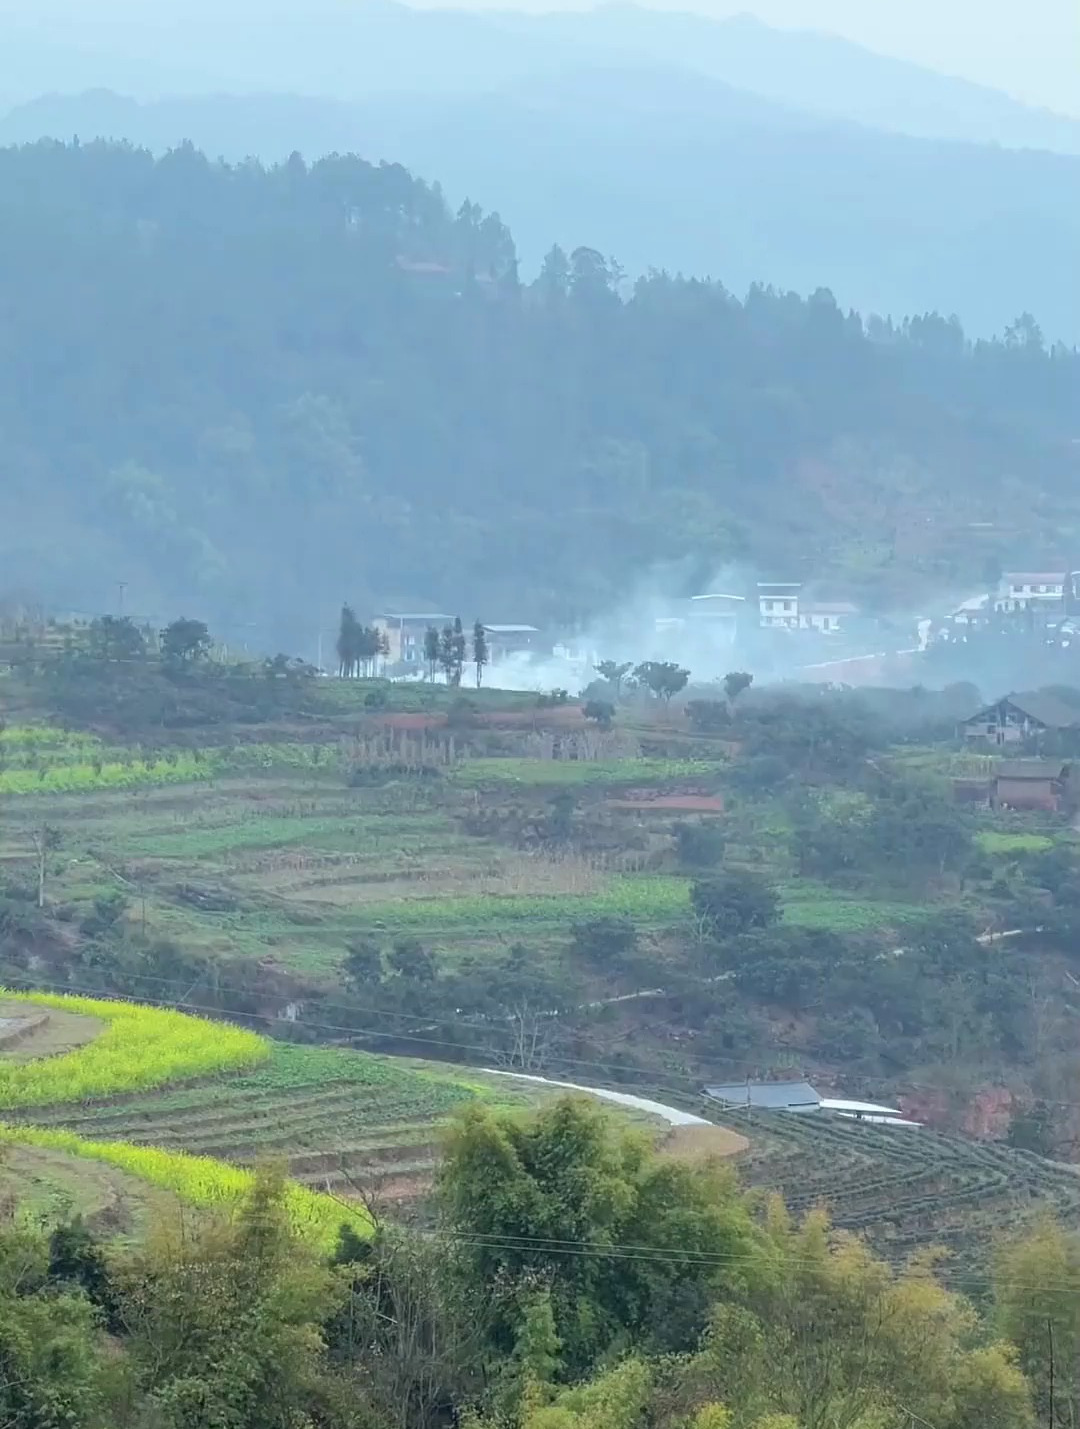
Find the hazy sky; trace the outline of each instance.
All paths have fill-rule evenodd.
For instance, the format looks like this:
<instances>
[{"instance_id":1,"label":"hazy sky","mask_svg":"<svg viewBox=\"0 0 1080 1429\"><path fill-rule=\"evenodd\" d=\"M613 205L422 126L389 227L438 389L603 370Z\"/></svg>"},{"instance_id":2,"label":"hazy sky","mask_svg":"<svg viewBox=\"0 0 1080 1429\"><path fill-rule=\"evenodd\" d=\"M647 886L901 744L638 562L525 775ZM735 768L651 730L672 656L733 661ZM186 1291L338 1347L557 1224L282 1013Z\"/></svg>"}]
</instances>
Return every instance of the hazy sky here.
<instances>
[{"instance_id":1,"label":"hazy sky","mask_svg":"<svg viewBox=\"0 0 1080 1429\"><path fill-rule=\"evenodd\" d=\"M1003 89L1024 100L1080 115L1080 0L640 0L649 7L691 10L717 17L748 11L774 25L831 30L878 50ZM412 0L417 3L464 8L520 8L524 9L585 8L592 0Z\"/></svg>"}]
</instances>

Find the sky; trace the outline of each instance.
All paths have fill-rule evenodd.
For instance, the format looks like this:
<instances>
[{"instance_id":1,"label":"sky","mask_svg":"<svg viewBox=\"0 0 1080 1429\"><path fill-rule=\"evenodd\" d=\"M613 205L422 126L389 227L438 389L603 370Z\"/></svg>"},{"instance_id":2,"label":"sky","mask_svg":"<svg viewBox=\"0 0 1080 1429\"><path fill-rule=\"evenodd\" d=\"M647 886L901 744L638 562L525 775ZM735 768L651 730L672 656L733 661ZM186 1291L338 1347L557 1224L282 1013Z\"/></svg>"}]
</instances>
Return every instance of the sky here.
<instances>
[{"instance_id":1,"label":"sky","mask_svg":"<svg viewBox=\"0 0 1080 1429\"><path fill-rule=\"evenodd\" d=\"M997 88L1029 103L1047 106L1080 117L1080 0L641 0L647 7L690 10L717 18L746 11L769 23L794 28L828 30L883 52ZM510 8L537 10L586 8L590 0L411 0L415 3L473 9Z\"/></svg>"}]
</instances>

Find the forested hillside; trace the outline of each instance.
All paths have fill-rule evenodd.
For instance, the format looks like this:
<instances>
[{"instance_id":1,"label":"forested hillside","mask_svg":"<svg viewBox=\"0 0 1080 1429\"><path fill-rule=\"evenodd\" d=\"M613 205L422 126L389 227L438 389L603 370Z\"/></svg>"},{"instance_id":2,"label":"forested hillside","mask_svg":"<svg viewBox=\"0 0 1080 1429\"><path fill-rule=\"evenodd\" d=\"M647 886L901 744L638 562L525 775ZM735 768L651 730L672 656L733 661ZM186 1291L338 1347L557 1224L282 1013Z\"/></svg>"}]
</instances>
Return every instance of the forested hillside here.
<instances>
[{"instance_id":1,"label":"forested hillside","mask_svg":"<svg viewBox=\"0 0 1080 1429\"><path fill-rule=\"evenodd\" d=\"M106 138L142 144L160 154L188 139L211 155L276 163L297 150L311 161L331 152L357 152L372 161L391 160L440 179L456 203L468 194L499 210L514 232L525 274L532 277L551 242L615 251L632 278L655 266L721 278L735 292L761 280L806 292L828 285L842 305L892 315L932 309L958 313L974 336L992 336L1026 308L1041 313L1049 340L1080 338L1080 289L1072 279L1080 237L1080 157L887 133L803 111L676 65L622 58L566 62L560 69L479 83L467 94L423 87L398 55L399 92L385 92L385 84L351 91L347 101L290 92L187 95L142 103L104 91L42 97L0 118L0 143ZM536 46L523 38L518 42L531 59Z\"/></svg>"},{"instance_id":2,"label":"forested hillside","mask_svg":"<svg viewBox=\"0 0 1080 1429\"><path fill-rule=\"evenodd\" d=\"M469 203L453 216L439 192L397 166L374 167L355 157L228 168L187 147L160 159L128 147L44 144L0 152L0 420L4 444L0 512L5 589L85 608L107 608L121 580L136 611L182 610L299 649L347 596L363 608L398 593L499 619L562 620L606 606L656 562L690 559L688 581L737 556L763 567L844 571L896 591L950 579L984 559L968 538L971 522L990 522L989 543L1067 541L1074 505L1080 356L1046 347L1034 318L1022 318L999 342L968 344L957 323L930 316L896 326L843 314L826 291L804 299L757 287L741 302L719 285L655 273L628 290L616 263L589 249L551 253L535 283L520 285L512 238L498 218Z\"/></svg>"}]
</instances>

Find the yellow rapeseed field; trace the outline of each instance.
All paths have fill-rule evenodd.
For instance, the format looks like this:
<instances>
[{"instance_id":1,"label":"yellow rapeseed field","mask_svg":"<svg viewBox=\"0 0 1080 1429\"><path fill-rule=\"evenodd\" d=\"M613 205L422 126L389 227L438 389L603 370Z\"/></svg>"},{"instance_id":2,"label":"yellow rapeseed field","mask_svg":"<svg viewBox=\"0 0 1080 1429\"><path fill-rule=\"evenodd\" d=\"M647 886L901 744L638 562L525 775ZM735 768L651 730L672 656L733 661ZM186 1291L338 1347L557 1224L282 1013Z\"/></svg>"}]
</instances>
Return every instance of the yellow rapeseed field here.
<instances>
[{"instance_id":1,"label":"yellow rapeseed field","mask_svg":"<svg viewBox=\"0 0 1080 1429\"><path fill-rule=\"evenodd\" d=\"M100 1019L107 1025L99 1037L63 1055L18 1063L0 1060L0 1109L85 1101L253 1065L269 1056L269 1043L257 1034L228 1024L173 1011L127 1003L40 992L10 992L0 989L4 1001L21 1001Z\"/></svg>"},{"instance_id":2,"label":"yellow rapeseed field","mask_svg":"<svg viewBox=\"0 0 1080 1429\"><path fill-rule=\"evenodd\" d=\"M210 1158L117 1142L88 1141L68 1131L0 1125L0 1147L12 1144L38 1146L113 1165L196 1206L227 1210L237 1205L254 1185L254 1172ZM370 1235L371 1223L365 1212L291 1182L286 1193L290 1217L297 1232L321 1249L330 1250L335 1244L340 1226L347 1221L358 1234Z\"/></svg>"}]
</instances>

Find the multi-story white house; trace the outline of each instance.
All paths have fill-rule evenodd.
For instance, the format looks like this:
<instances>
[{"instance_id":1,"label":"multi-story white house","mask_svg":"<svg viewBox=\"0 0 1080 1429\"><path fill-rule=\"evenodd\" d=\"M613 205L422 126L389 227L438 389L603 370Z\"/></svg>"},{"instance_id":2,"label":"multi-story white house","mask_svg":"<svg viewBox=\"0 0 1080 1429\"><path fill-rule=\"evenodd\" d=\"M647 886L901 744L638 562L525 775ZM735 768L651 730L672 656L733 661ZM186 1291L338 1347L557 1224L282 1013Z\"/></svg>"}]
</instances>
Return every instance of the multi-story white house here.
<instances>
[{"instance_id":1,"label":"multi-story white house","mask_svg":"<svg viewBox=\"0 0 1080 1429\"><path fill-rule=\"evenodd\" d=\"M999 582L994 602L995 609L1002 612L1011 612L1019 610L1040 610L1046 612L1064 612L1067 594L1071 594L1074 583L1080 574L1063 571L1048 572L1004 572Z\"/></svg>"},{"instance_id":2,"label":"multi-story white house","mask_svg":"<svg viewBox=\"0 0 1080 1429\"><path fill-rule=\"evenodd\" d=\"M757 582L759 623L763 628L799 629L799 599L802 588L802 582Z\"/></svg>"}]
</instances>

